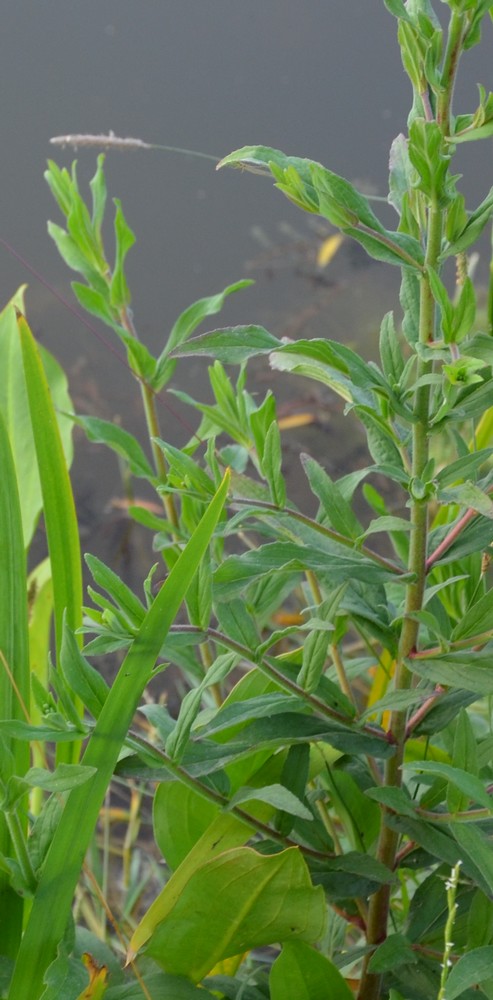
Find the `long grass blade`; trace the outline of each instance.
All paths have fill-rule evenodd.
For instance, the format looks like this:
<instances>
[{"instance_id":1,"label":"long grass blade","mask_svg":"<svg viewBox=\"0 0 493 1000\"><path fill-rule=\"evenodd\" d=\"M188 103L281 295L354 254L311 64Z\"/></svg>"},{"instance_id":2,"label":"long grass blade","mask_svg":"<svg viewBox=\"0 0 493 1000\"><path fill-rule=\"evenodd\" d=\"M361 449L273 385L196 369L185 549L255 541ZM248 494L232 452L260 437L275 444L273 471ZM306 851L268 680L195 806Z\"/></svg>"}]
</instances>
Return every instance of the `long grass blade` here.
<instances>
[{"instance_id":1,"label":"long grass blade","mask_svg":"<svg viewBox=\"0 0 493 1000\"><path fill-rule=\"evenodd\" d=\"M5 422L0 412L0 554L0 719L23 719L23 709L29 711L29 658L26 565L20 504L15 469ZM0 952L14 959L19 943L22 925L23 900L9 885L8 876L1 870L0 875L0 925L2 929ZM12 769L15 775L23 775L29 766L29 744L6 738L2 754L4 768L12 753ZM0 814L0 853L8 857L12 855L12 845L4 816Z\"/></svg>"},{"instance_id":2,"label":"long grass blade","mask_svg":"<svg viewBox=\"0 0 493 1000\"><path fill-rule=\"evenodd\" d=\"M82 624L82 566L77 519L73 494L52 398L36 342L24 317L19 314L18 325L29 405L43 500L43 508L53 586L56 652L59 661L62 640L64 613L70 629L75 630ZM57 762L75 762L78 758L80 750L79 744L67 744L57 750Z\"/></svg>"},{"instance_id":3,"label":"long grass blade","mask_svg":"<svg viewBox=\"0 0 493 1000\"><path fill-rule=\"evenodd\" d=\"M63 631L63 616L66 609L67 622L73 630L81 625L82 589L82 570L78 528L74 500L53 404L48 385L35 340L24 317L18 316L18 325L21 342L25 375L43 497L43 507L53 581L57 656L60 650Z\"/></svg>"}]
</instances>

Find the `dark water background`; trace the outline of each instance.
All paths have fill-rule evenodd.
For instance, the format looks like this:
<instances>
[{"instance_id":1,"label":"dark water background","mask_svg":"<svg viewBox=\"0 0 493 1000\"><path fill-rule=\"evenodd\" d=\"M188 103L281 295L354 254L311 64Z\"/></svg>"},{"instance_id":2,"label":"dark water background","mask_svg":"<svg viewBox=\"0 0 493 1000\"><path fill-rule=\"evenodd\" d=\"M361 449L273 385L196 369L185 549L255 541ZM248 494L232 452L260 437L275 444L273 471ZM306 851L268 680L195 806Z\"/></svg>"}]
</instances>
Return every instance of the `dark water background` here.
<instances>
[{"instance_id":1,"label":"dark water background","mask_svg":"<svg viewBox=\"0 0 493 1000\"><path fill-rule=\"evenodd\" d=\"M94 173L97 150L81 148L77 154L48 145L50 136L76 132L113 132L221 156L242 145L260 143L319 160L335 171L386 194L388 150L393 137L405 128L411 90L401 68L395 20L378 0L52 0L21 0L3 6L0 57L2 108L2 235L63 294L70 296L70 276L46 233L46 218L61 221L42 176L47 156L68 166L76 154L83 184ZM135 319L141 337L157 352L178 313L191 302L244 276L257 278L255 287L229 300L220 324L256 322L278 334L339 336L369 352L381 315L395 303L398 274L343 248L327 272L316 271L315 255L322 235L264 179L235 171L216 173L212 162L155 151L107 154L107 177L110 194L121 197L126 215L139 240L128 261ZM138 390L124 367L1 248L0 291L5 302L21 282L29 281L28 311L32 327L67 368L78 410L120 420L131 429L142 430ZM110 550L122 528L107 502L122 493L117 464L104 450L79 444L75 475L81 520L89 549L99 548L105 534ZM358 445L342 427L325 393L300 381L278 389L282 399L319 412L319 425L290 437L294 490L299 477L296 451L308 447L326 466L339 471ZM491 59L492 24L486 22L483 44L465 56L456 110L469 111L476 105L476 81L492 88ZM483 198L493 180L491 142L465 145L458 159L470 208ZM179 366L176 383L204 399L207 383L205 361ZM194 413L182 410L173 415L161 405L163 436L180 443L190 435L179 420L195 423ZM272 376L259 374L262 391Z\"/></svg>"}]
</instances>

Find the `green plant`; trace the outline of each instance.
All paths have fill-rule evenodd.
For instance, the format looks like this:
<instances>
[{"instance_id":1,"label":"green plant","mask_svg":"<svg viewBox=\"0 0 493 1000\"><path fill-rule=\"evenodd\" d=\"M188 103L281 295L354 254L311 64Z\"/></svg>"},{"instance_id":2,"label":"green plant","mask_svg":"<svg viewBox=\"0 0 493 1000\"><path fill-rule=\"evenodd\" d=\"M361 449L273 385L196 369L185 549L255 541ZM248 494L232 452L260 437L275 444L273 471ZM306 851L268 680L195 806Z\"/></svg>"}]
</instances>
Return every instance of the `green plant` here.
<instances>
[{"instance_id":1,"label":"green plant","mask_svg":"<svg viewBox=\"0 0 493 1000\"><path fill-rule=\"evenodd\" d=\"M155 598L150 570L142 600L94 556L87 559L95 586L81 628L77 536L64 460L35 345L23 320L19 321L23 368L33 418L37 418L35 441L49 539L57 629L55 669L32 686L41 719L35 726L19 717L28 696L24 550L16 480L22 497L23 475L11 460L7 433L0 422L0 447L7 480L0 498L0 530L8 556L4 568L13 604L2 609L0 632L4 660L15 663L22 703L5 679L2 857L3 912L17 911L5 956L15 963L8 1000L179 998L213 996L253 1000L310 1000L390 997L423 1000L438 996L493 996L493 856L491 848L493 594L488 573L493 517L490 431L492 328L478 329L475 292L466 257L493 216L493 190L469 212L450 166L460 143L493 136L493 96L482 89L474 114L454 114L452 100L460 55L480 41L482 21L493 9L485 0L444 0L440 21L429 0L384 0L397 23L402 60L414 90L408 137L399 136L392 146L389 200L399 217L397 230L387 229L355 186L319 164L265 147L245 147L220 162L268 174L295 205L323 216L377 259L402 269L400 330L389 312L381 322L379 363L365 361L348 346L328 340L279 341L260 326L227 328L192 337L198 325L246 282L196 303L179 318L157 358L138 339L129 306L124 260L134 238L116 201L114 265L110 266L101 236L107 190L100 156L89 211L72 174L50 163L47 178L67 225L49 227L63 258L86 281L73 283L78 302L119 336L142 395L153 461L128 431L92 417L74 416L92 441L107 445L158 492L162 517L135 504L129 514L154 532L154 546L170 573ZM87 950L103 965L89 973L69 918L75 885L113 774L154 791L152 832L168 868L165 884L145 913L121 922L132 971L124 975L92 936ZM319 503L315 517L307 516L289 500L282 470L282 443L274 396L256 397L247 388L247 360L263 353L276 369L316 379L339 395L366 433L371 464L332 481L320 457L301 456L307 484ZM196 433L182 450L162 439L157 396L169 384L180 357L210 356L211 404L176 393L201 415ZM133 724L133 714L157 663L178 665L188 685L176 720L161 703L139 705L145 728ZM32 774L24 747L29 741L73 747L90 739L80 765L76 749ZM126 653L117 679L110 689L88 658L119 649ZM36 782L54 794L37 802L38 818L27 826L26 792ZM52 498L58 482L63 493L68 548L58 533ZM363 521L352 504L360 486L374 516ZM56 793L70 791L61 815ZM236 381L226 373L225 365L239 365ZM187 620L174 618L184 599Z\"/></svg>"}]
</instances>

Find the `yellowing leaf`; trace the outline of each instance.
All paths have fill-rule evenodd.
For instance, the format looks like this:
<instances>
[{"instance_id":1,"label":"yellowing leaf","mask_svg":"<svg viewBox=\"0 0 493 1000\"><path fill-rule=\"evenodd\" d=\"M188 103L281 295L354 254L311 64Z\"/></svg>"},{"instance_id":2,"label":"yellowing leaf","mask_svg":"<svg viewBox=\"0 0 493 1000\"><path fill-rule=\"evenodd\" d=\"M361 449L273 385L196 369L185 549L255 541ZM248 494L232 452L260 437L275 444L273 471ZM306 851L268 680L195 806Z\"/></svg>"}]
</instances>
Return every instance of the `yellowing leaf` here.
<instances>
[{"instance_id":1,"label":"yellowing leaf","mask_svg":"<svg viewBox=\"0 0 493 1000\"><path fill-rule=\"evenodd\" d=\"M90 954L86 953L82 956L82 960L88 971L90 978L89 984L79 996L76 1000L101 1000L106 992L108 986L107 981L108 971L106 966L98 966Z\"/></svg>"},{"instance_id":2,"label":"yellowing leaf","mask_svg":"<svg viewBox=\"0 0 493 1000\"><path fill-rule=\"evenodd\" d=\"M244 953L224 959L217 963L211 971L209 975L213 976L220 975L225 976L234 977L239 967L248 953L244 951Z\"/></svg>"},{"instance_id":3,"label":"yellowing leaf","mask_svg":"<svg viewBox=\"0 0 493 1000\"><path fill-rule=\"evenodd\" d=\"M393 676L395 669L395 663L389 650L384 650L381 655L380 661L372 671L373 679L368 697L367 708L378 702L386 693L389 683ZM380 723L385 730L390 724L390 711L384 712Z\"/></svg>"}]
</instances>

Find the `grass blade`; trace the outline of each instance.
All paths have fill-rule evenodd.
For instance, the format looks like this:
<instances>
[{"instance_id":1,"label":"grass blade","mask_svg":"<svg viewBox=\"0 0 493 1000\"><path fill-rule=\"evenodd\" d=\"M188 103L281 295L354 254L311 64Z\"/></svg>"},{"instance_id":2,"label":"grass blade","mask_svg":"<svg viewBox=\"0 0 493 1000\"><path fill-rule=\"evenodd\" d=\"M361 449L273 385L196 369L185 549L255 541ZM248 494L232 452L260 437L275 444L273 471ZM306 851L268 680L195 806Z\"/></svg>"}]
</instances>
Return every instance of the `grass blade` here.
<instances>
[{"instance_id":1,"label":"grass blade","mask_svg":"<svg viewBox=\"0 0 493 1000\"><path fill-rule=\"evenodd\" d=\"M23 718L22 705L29 711L29 657L26 566L19 495L12 453L4 419L0 413L0 529L0 719ZM23 901L11 888L3 870L0 874L0 925L2 929L1 952L13 959L18 947L22 925ZM5 738L5 751L13 754L13 770L16 775L23 775L29 765L29 749L27 744ZM10 837L4 816L0 814L0 852L8 857L13 855Z\"/></svg>"},{"instance_id":2,"label":"grass blade","mask_svg":"<svg viewBox=\"0 0 493 1000\"><path fill-rule=\"evenodd\" d=\"M56 414L36 343L25 319L19 314L18 323L33 431L42 490L44 515L53 580L57 658L60 651L63 632L63 617L65 609L69 626L74 630L81 625L82 589L82 574L78 527L71 485L56 418Z\"/></svg>"}]
</instances>

